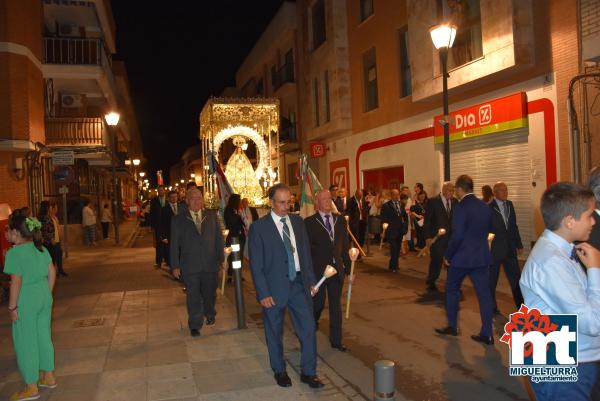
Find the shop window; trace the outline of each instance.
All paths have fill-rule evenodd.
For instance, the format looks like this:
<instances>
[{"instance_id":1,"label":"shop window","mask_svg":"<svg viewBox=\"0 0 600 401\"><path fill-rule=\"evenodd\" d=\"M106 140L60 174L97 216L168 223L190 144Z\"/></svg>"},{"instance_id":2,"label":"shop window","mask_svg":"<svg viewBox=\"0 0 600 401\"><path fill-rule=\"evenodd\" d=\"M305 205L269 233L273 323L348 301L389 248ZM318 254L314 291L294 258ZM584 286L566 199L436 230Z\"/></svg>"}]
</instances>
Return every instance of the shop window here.
<instances>
[{"instance_id":1,"label":"shop window","mask_svg":"<svg viewBox=\"0 0 600 401\"><path fill-rule=\"evenodd\" d=\"M312 34L312 38L313 50L318 48L321 44L325 42L326 38L326 29L325 6L325 0L316 0L311 9Z\"/></svg>"},{"instance_id":2,"label":"shop window","mask_svg":"<svg viewBox=\"0 0 600 401\"><path fill-rule=\"evenodd\" d=\"M360 0L360 20L361 22L365 20L374 13L373 2L373 0Z\"/></svg>"},{"instance_id":3,"label":"shop window","mask_svg":"<svg viewBox=\"0 0 600 401\"><path fill-rule=\"evenodd\" d=\"M400 63L399 61L400 68L401 96L404 97L408 96L412 94L412 85L411 68L410 66L408 32L406 25L400 30L399 35L399 49Z\"/></svg>"},{"instance_id":4,"label":"shop window","mask_svg":"<svg viewBox=\"0 0 600 401\"><path fill-rule=\"evenodd\" d=\"M437 12L439 21L450 21L457 26L457 31L454 43L448 54L448 69L453 69L483 56L482 46L482 36L480 6L480 0L437 0Z\"/></svg>"},{"instance_id":5,"label":"shop window","mask_svg":"<svg viewBox=\"0 0 600 401\"><path fill-rule=\"evenodd\" d=\"M372 48L363 54L363 71L365 106L365 111L369 111L378 107L378 95L377 80L376 57L375 48Z\"/></svg>"},{"instance_id":6,"label":"shop window","mask_svg":"<svg viewBox=\"0 0 600 401\"><path fill-rule=\"evenodd\" d=\"M330 119L330 106L329 85L329 78L327 69L324 73L323 82L324 114L324 121L329 123Z\"/></svg>"},{"instance_id":7,"label":"shop window","mask_svg":"<svg viewBox=\"0 0 600 401\"><path fill-rule=\"evenodd\" d=\"M313 108L315 123L316 128L320 125L319 106L319 87L318 78L315 77L313 83Z\"/></svg>"}]
</instances>

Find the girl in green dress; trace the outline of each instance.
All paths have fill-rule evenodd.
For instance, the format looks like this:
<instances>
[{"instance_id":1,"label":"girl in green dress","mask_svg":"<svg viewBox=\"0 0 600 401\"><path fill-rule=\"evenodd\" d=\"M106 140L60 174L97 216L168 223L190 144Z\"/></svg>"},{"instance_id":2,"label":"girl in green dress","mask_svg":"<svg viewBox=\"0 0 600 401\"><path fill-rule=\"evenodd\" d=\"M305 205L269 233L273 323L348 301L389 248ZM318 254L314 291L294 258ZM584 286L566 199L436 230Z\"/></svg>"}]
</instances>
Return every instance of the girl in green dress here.
<instances>
[{"instance_id":1,"label":"girl in green dress","mask_svg":"<svg viewBox=\"0 0 600 401\"><path fill-rule=\"evenodd\" d=\"M12 321L12 334L19 369L26 385L25 389L14 394L9 400L13 401L35 400L40 397L38 387L54 388L57 384L54 375L54 350L51 338L51 325L52 291L57 277L49 252L42 246L41 223L36 219L13 213L10 217L6 234L8 241L15 245L6 253L4 273L11 275L10 297L8 310Z\"/></svg>"}]
</instances>

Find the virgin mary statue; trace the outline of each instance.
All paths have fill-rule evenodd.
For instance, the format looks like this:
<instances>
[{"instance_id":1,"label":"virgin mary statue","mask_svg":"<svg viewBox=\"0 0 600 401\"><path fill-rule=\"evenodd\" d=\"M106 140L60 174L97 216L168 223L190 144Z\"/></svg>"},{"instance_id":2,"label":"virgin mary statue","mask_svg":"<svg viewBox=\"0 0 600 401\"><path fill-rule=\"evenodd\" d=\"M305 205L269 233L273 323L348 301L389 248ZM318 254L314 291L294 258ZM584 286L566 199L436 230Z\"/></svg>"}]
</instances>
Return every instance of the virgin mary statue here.
<instances>
[{"instance_id":1,"label":"virgin mary statue","mask_svg":"<svg viewBox=\"0 0 600 401\"><path fill-rule=\"evenodd\" d=\"M242 147L246 142L245 138L241 137L235 137L233 141L236 149L227 162L225 170L225 174L234 192L238 194L243 198L248 198L251 203L263 197L263 193L253 167L249 159L246 155Z\"/></svg>"}]
</instances>

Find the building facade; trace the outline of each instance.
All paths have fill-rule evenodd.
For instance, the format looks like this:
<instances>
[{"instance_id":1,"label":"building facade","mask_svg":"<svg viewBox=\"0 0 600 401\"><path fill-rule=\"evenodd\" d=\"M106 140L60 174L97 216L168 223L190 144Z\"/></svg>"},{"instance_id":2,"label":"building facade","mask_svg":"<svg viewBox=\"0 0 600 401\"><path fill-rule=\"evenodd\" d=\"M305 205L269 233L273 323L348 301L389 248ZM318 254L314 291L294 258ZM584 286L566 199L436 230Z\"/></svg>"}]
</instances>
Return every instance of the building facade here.
<instances>
[{"instance_id":1,"label":"building facade","mask_svg":"<svg viewBox=\"0 0 600 401\"><path fill-rule=\"evenodd\" d=\"M134 202L137 195L137 175L131 159L142 159L140 136L130 95L126 69L123 63L111 60L115 51L115 27L109 0L71 1L32 0L18 1L1 0L0 23L5 28L0 31L0 91L10 94L0 100L0 120L2 125L0 143L0 203L8 203L12 208L30 206L35 212L41 200L57 198L61 195L53 176L54 168L52 154L57 151L73 151L75 179L68 187L68 223L79 223L82 199L89 199L98 205L108 202L113 192L111 169L113 153L115 158L119 196L125 206ZM103 116L110 111L118 111L121 117L118 125L112 132L109 128ZM114 153L112 137L116 135Z\"/></svg>"},{"instance_id":2,"label":"building facade","mask_svg":"<svg viewBox=\"0 0 600 401\"><path fill-rule=\"evenodd\" d=\"M464 174L473 175L478 195L482 186L502 180L508 184L511 198L515 203L521 231L528 248L543 228L538 208L541 193L553 182L572 178L570 135L566 110L569 81L579 72L577 38L578 14L576 1L518 1L467 0L461 1L429 0L348 0L346 4L351 113L351 134L322 137L329 151L319 163L323 183L348 182L348 189L364 188L376 191L421 182L430 195L438 194L443 177L442 128L439 122L442 112L442 83L440 57L431 40L428 28L450 19L457 27L457 37L448 57L449 78L451 178Z\"/></svg>"}]
</instances>

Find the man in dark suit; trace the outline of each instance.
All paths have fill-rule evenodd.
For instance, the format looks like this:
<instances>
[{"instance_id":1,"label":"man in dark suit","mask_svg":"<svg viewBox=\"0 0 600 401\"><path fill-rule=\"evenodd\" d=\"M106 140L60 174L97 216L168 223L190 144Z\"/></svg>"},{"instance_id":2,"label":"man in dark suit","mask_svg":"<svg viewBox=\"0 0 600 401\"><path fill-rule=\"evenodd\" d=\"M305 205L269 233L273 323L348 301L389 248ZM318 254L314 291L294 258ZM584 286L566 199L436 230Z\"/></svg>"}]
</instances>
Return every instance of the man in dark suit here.
<instances>
[{"instance_id":1,"label":"man in dark suit","mask_svg":"<svg viewBox=\"0 0 600 401\"><path fill-rule=\"evenodd\" d=\"M300 210L300 205L298 201L297 202L297 197L295 193L294 192L291 196L290 208L289 212L292 213L299 214Z\"/></svg>"},{"instance_id":2,"label":"man in dark suit","mask_svg":"<svg viewBox=\"0 0 600 401\"><path fill-rule=\"evenodd\" d=\"M398 272L398 260L400 253L400 249L403 238L408 229L408 217L406 213L405 208L407 198L405 194L401 195L398 189L391 190L391 200L387 202L382 206L380 215L383 223L388 224L385 234L385 239L390 245L390 259L388 267L392 272Z\"/></svg>"},{"instance_id":3,"label":"man in dark suit","mask_svg":"<svg viewBox=\"0 0 600 401\"><path fill-rule=\"evenodd\" d=\"M364 245L366 228L366 217L368 213L365 207L362 190L357 189L354 196L350 198L348 207L346 213L349 217L349 228L361 247Z\"/></svg>"},{"instance_id":4,"label":"man in dark suit","mask_svg":"<svg viewBox=\"0 0 600 401\"><path fill-rule=\"evenodd\" d=\"M588 188L594 193L596 201L595 213L593 215L595 222L587 242L596 248L600 250L600 166L598 166L589 171L588 182Z\"/></svg>"},{"instance_id":5,"label":"man in dark suit","mask_svg":"<svg viewBox=\"0 0 600 401\"><path fill-rule=\"evenodd\" d=\"M196 189L192 189L186 193L186 201L189 211L180 213L171 219L171 239L170 244L171 264L170 268L174 277L178 279L183 278L186 288L188 323L191 335L195 337L200 335L200 331L206 317L206 324L211 325L215 323L215 303L218 271L224 260L224 245L221 230L216 211L204 209L202 193Z\"/></svg>"},{"instance_id":6,"label":"man in dark suit","mask_svg":"<svg viewBox=\"0 0 600 401\"><path fill-rule=\"evenodd\" d=\"M338 195L336 199L335 200L335 205L337 209L340 214L344 215L346 214L346 210L348 206L348 199L346 193L346 189L341 187L338 191Z\"/></svg>"},{"instance_id":7,"label":"man in dark suit","mask_svg":"<svg viewBox=\"0 0 600 401\"><path fill-rule=\"evenodd\" d=\"M175 191L169 191L168 196L168 203L163 208L161 212L161 219L159 232L160 234L161 241L164 245L164 257L168 266L170 266L170 249L169 245L171 222L173 217L182 212L182 203L178 201L178 193Z\"/></svg>"},{"instance_id":8,"label":"man in dark suit","mask_svg":"<svg viewBox=\"0 0 600 401\"><path fill-rule=\"evenodd\" d=\"M447 249L448 243L450 237L452 216L457 200L453 197L454 193L454 183L450 182L444 182L441 192L438 196L430 198L427 202L424 226L424 232L430 252L430 260L427 280L426 281L427 291L437 291L436 282L439 278L443 262L443 257ZM436 241L432 243L441 228L446 229L446 234L439 236Z\"/></svg>"},{"instance_id":9,"label":"man in dark suit","mask_svg":"<svg viewBox=\"0 0 600 401\"><path fill-rule=\"evenodd\" d=\"M165 189L163 185L158 186L158 196L150 201L150 225L153 230L155 245L155 262L154 267L158 269L161 267L165 254L165 246L160 237L160 227L162 210L167 202L165 194Z\"/></svg>"},{"instance_id":10,"label":"man in dark suit","mask_svg":"<svg viewBox=\"0 0 600 401\"><path fill-rule=\"evenodd\" d=\"M444 259L448 267L448 277L446 283L446 310L448 322L448 326L442 329L436 329L437 334L458 336L458 323L457 325L461 283L468 275L471 279L476 291L479 303L482 326L479 333L471 336L472 340L493 346L492 318L493 312L492 298L489 289L489 268L491 257L487 238L491 227L491 214L490 207L476 197L473 193L473 180L467 175L462 175L457 178L455 185L456 192L460 200L455 209L452 218L452 233Z\"/></svg>"},{"instance_id":11,"label":"man in dark suit","mask_svg":"<svg viewBox=\"0 0 600 401\"><path fill-rule=\"evenodd\" d=\"M272 211L251 225L249 235L249 245L250 267L258 300L262 306L265 332L271 367L278 386L289 387L292 383L287 373L283 353L283 322L286 309L288 309L301 345L301 381L308 384L315 389L324 385L316 375L316 335L311 296L315 294L314 285L316 284L310 251L310 245L303 220L299 216L289 214L290 190L286 185L279 183L269 189L269 197Z\"/></svg>"},{"instance_id":12,"label":"man in dark suit","mask_svg":"<svg viewBox=\"0 0 600 401\"><path fill-rule=\"evenodd\" d=\"M348 252L349 244L345 219L341 216L332 214L331 193L327 190L320 190L316 196L316 204L317 212L304 220L309 240L315 277L321 277L327 265L335 267L337 274L325 280L319 291L314 297L314 314L317 325L325 304L326 296L328 300L329 309L330 343L332 347L344 353L347 349L342 343L342 316L341 299L345 273L349 273L351 263Z\"/></svg>"},{"instance_id":13,"label":"man in dark suit","mask_svg":"<svg viewBox=\"0 0 600 401\"><path fill-rule=\"evenodd\" d=\"M495 235L491 245L491 249L492 263L490 267L490 290L492 295L493 307L494 313L499 313L496 301L496 290L501 264L504 268L505 273L510 284L513 297L517 311L524 301L519 285L519 281L521 274L518 262L517 255L522 252L523 247L516 219L516 214L513 203L508 198L508 186L503 182L497 182L493 188L495 198L490 202L489 206L491 209L491 232Z\"/></svg>"}]
</instances>

